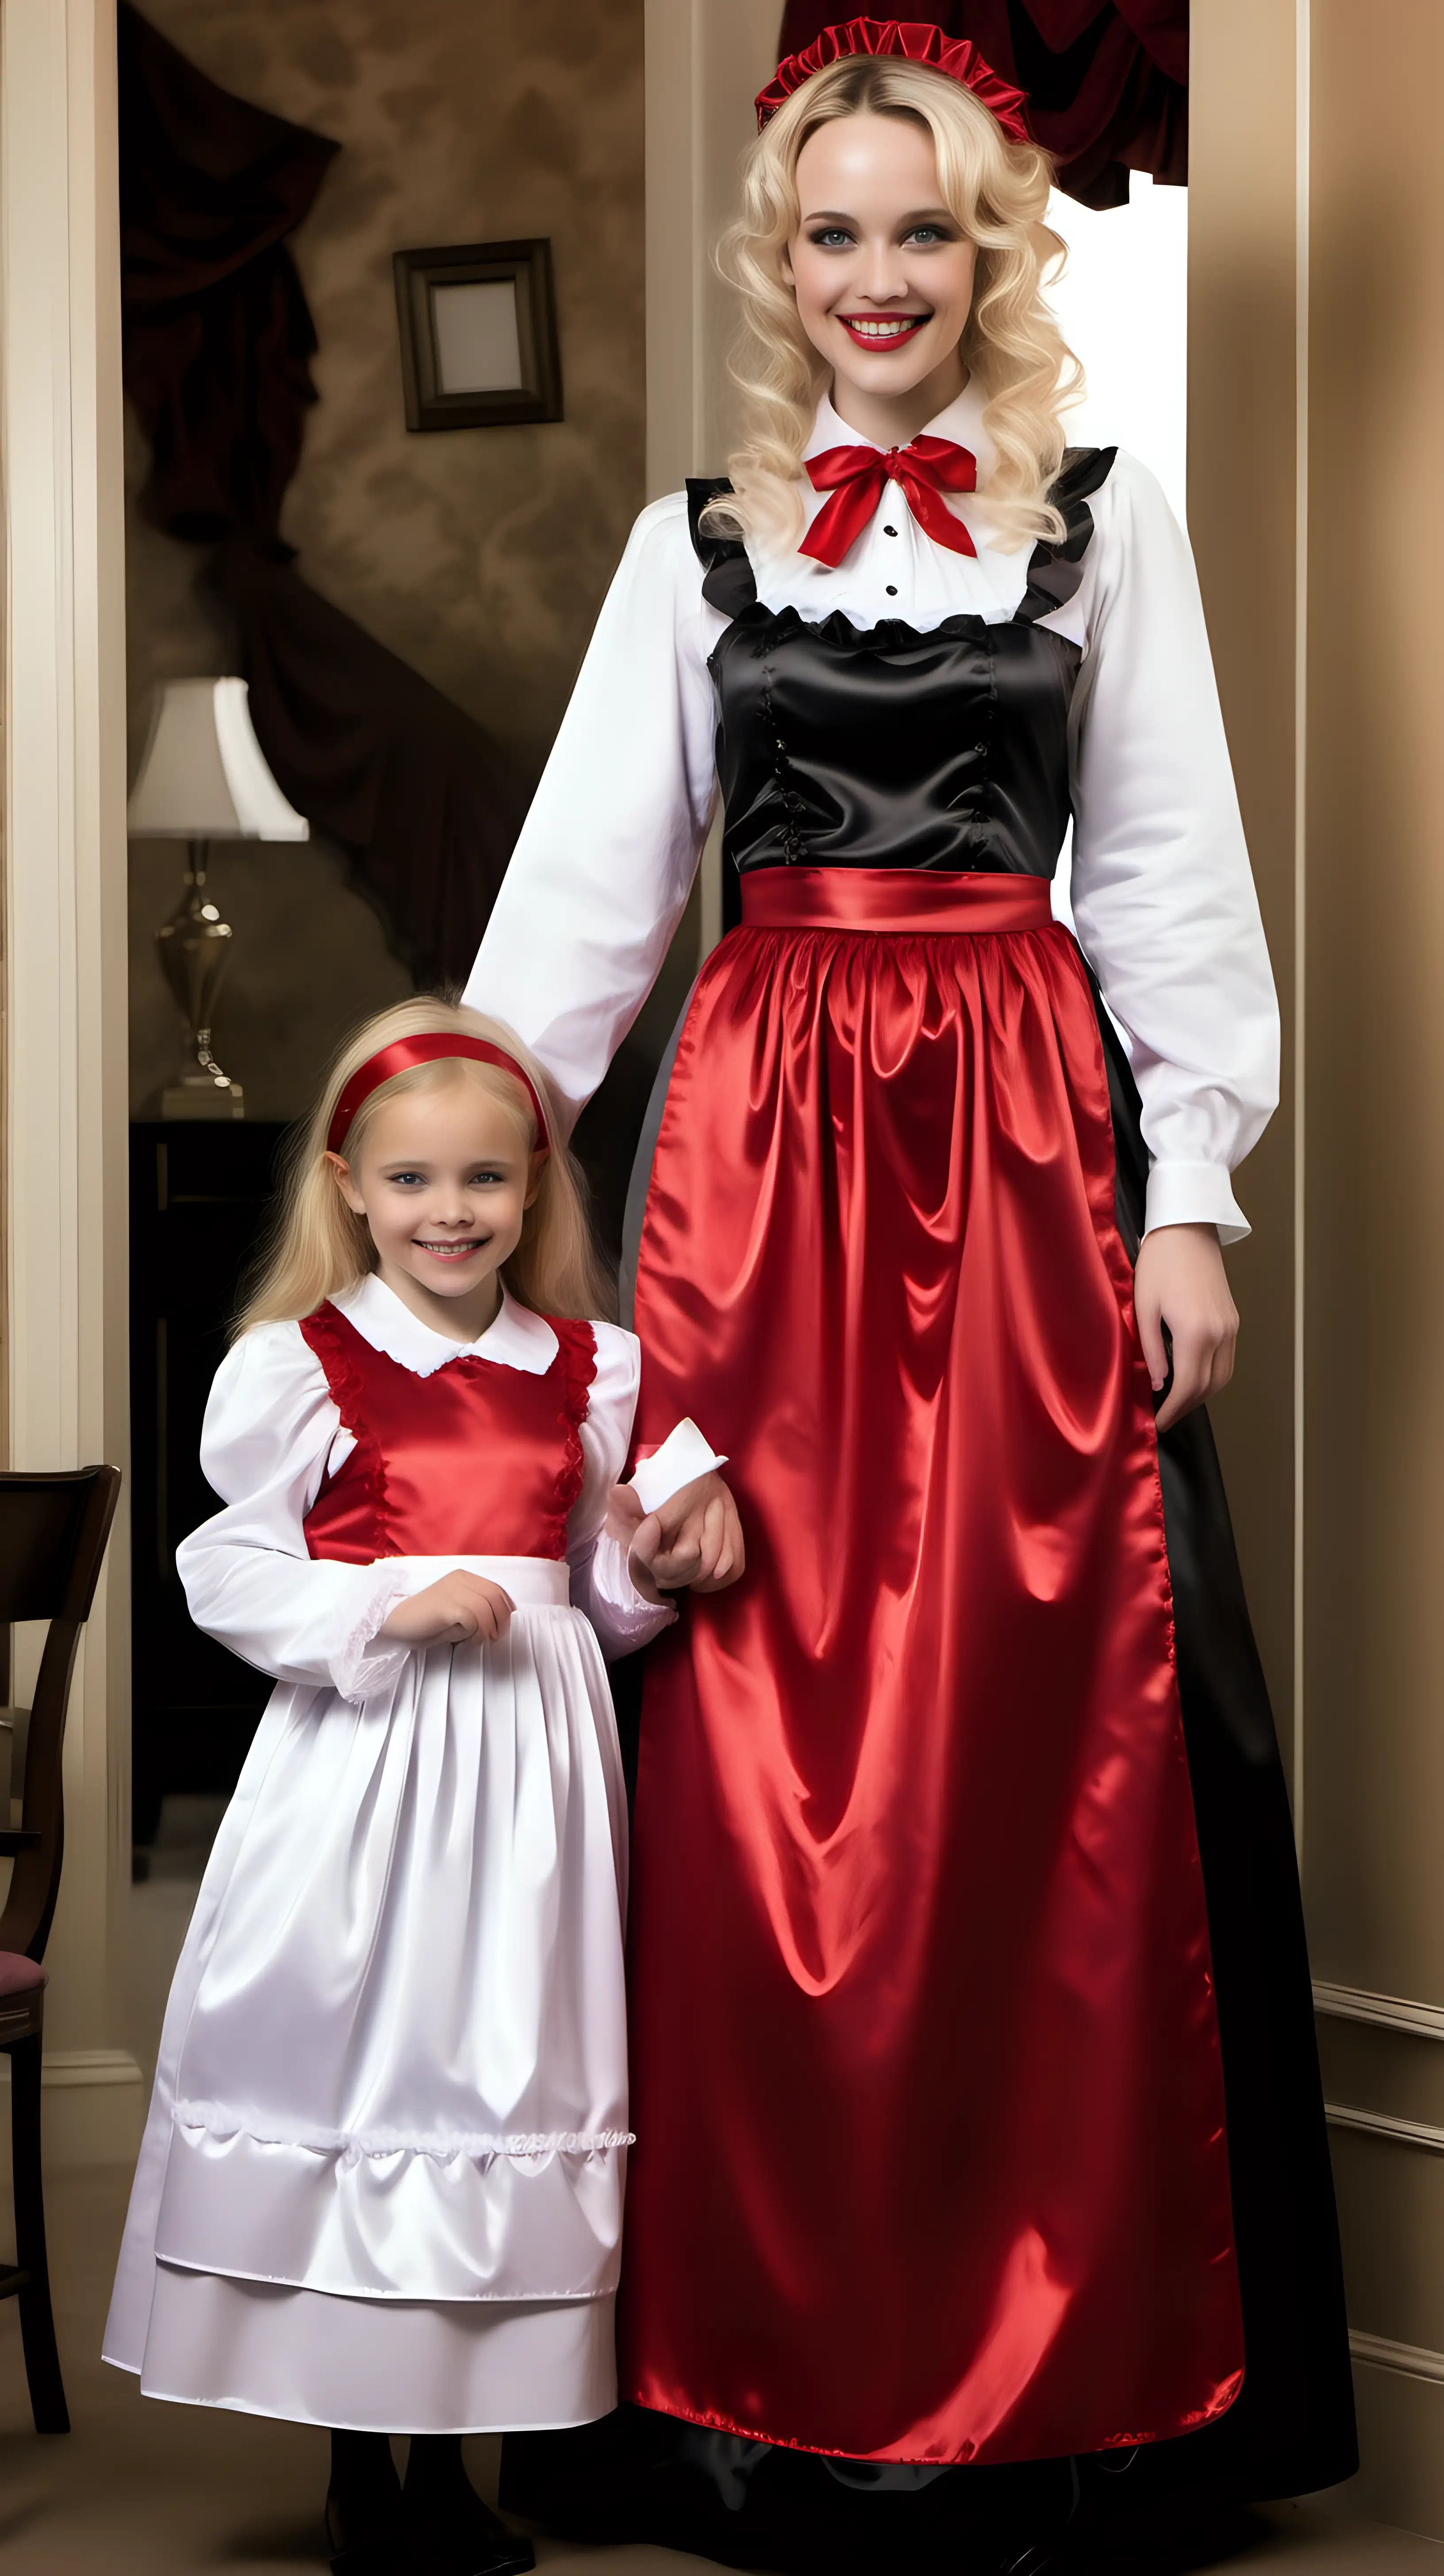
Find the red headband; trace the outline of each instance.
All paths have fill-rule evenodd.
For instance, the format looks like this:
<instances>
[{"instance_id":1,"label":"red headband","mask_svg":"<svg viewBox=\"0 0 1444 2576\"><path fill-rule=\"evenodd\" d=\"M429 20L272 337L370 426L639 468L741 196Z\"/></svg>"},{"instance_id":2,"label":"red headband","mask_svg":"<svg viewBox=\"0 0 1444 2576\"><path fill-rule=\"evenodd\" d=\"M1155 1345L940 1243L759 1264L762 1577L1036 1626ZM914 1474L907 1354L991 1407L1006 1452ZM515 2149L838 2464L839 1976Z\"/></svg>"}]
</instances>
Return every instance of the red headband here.
<instances>
[{"instance_id":1,"label":"red headband","mask_svg":"<svg viewBox=\"0 0 1444 2576\"><path fill-rule=\"evenodd\" d=\"M937 24L858 17L825 29L808 47L782 61L773 82L756 99L759 132L796 89L829 63L852 56L900 56L945 74L973 92L1015 142L1033 142L1026 118L1027 95L998 77L969 40L947 38Z\"/></svg>"},{"instance_id":2,"label":"red headband","mask_svg":"<svg viewBox=\"0 0 1444 2576\"><path fill-rule=\"evenodd\" d=\"M328 1151L338 1153L363 1102L380 1086L402 1072L427 1063L459 1058L492 1064L509 1074L524 1089L535 1117L537 1134L536 1152L550 1152L549 1130L537 1090L519 1063L503 1049L485 1039L437 1033L398 1038L363 1063L348 1080L339 1097L327 1134Z\"/></svg>"}]
</instances>

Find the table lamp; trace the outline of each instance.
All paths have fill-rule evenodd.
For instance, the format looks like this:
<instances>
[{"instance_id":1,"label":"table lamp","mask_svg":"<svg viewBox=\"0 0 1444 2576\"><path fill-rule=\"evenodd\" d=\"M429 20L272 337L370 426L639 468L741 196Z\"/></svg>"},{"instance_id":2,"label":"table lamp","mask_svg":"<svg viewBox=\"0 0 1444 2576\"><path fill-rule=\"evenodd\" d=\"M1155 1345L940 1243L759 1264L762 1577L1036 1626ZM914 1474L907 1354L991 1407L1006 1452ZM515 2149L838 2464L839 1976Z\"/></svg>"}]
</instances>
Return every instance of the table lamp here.
<instances>
[{"instance_id":1,"label":"table lamp","mask_svg":"<svg viewBox=\"0 0 1444 2576\"><path fill-rule=\"evenodd\" d=\"M162 686L128 809L128 832L133 838L182 838L189 847L179 906L155 934L160 963L185 1025L185 1053L177 1078L163 1090L163 1118L244 1117L244 1090L219 1065L212 1048L213 1009L230 953L233 932L205 891L209 844L214 839L253 838L271 841L305 841L310 825L288 802L265 762L250 719L247 682L235 677L171 680Z\"/></svg>"}]
</instances>

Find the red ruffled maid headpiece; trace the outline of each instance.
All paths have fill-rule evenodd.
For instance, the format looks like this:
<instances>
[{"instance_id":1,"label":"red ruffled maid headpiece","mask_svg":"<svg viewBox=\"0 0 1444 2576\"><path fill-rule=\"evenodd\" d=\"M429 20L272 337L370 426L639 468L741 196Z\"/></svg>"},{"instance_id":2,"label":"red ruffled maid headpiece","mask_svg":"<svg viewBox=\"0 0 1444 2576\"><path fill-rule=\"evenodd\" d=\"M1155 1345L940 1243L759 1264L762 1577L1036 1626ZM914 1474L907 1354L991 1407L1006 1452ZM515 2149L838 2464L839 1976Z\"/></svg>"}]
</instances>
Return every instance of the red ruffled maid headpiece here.
<instances>
[{"instance_id":1,"label":"red ruffled maid headpiece","mask_svg":"<svg viewBox=\"0 0 1444 2576\"><path fill-rule=\"evenodd\" d=\"M781 62L774 79L756 98L759 132L785 102L809 77L833 62L851 56L899 56L938 71L969 89L990 110L1011 140L1033 142L1026 116L1026 94L995 74L970 40L948 38L937 24L858 17L823 30L810 45Z\"/></svg>"}]
</instances>

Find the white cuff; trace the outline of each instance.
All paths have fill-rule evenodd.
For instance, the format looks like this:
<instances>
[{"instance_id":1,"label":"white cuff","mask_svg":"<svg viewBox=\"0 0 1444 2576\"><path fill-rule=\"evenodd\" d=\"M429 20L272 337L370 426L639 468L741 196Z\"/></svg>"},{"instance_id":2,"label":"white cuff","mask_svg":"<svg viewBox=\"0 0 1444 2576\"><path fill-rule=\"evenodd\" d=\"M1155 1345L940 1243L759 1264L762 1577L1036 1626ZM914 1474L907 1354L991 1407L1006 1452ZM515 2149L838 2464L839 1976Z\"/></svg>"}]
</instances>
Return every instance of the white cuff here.
<instances>
[{"instance_id":1,"label":"white cuff","mask_svg":"<svg viewBox=\"0 0 1444 2576\"><path fill-rule=\"evenodd\" d=\"M684 1418L650 1456L639 1462L631 1482L646 1515L658 1510L682 1487L697 1478L726 1464L726 1458L715 1453L691 1418Z\"/></svg>"},{"instance_id":2,"label":"white cuff","mask_svg":"<svg viewBox=\"0 0 1444 2576\"><path fill-rule=\"evenodd\" d=\"M397 1579L394 1561L381 1560L368 1570L377 1578L375 1587L333 1665L333 1683L340 1698L357 1705L394 1684L413 1649L404 1642L380 1641L378 1634L395 1605L407 1596L406 1581Z\"/></svg>"},{"instance_id":3,"label":"white cuff","mask_svg":"<svg viewBox=\"0 0 1444 2576\"><path fill-rule=\"evenodd\" d=\"M1175 1161L1155 1161L1150 1172L1146 1196L1145 1235L1166 1226L1185 1224L1215 1224L1221 1245L1229 1245L1245 1239L1252 1230L1233 1196L1230 1173L1224 1165Z\"/></svg>"},{"instance_id":4,"label":"white cuff","mask_svg":"<svg viewBox=\"0 0 1444 2576\"><path fill-rule=\"evenodd\" d=\"M649 1642L679 1617L676 1601L668 1595L657 1601L640 1591L631 1573L628 1543L605 1530L599 1537L591 1562L588 1610L608 1661L613 1660Z\"/></svg>"}]
</instances>

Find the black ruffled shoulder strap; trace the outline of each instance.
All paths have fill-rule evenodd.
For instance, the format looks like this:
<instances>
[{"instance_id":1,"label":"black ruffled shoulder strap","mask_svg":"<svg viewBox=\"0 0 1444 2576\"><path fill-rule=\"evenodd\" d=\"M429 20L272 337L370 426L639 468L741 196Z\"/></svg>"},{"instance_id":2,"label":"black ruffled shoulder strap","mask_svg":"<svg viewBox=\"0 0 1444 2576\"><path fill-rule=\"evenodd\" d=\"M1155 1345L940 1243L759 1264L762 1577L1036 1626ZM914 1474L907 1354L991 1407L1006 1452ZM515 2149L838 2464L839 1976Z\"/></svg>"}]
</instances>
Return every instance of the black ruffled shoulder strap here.
<instances>
[{"instance_id":1,"label":"black ruffled shoulder strap","mask_svg":"<svg viewBox=\"0 0 1444 2576\"><path fill-rule=\"evenodd\" d=\"M704 533L699 523L708 503L733 491L729 479L723 478L688 478L686 485L689 528L692 544L704 568L703 598L731 619L756 602L757 592L752 568L742 540Z\"/></svg>"},{"instance_id":2,"label":"black ruffled shoulder strap","mask_svg":"<svg viewBox=\"0 0 1444 2576\"><path fill-rule=\"evenodd\" d=\"M1108 478L1116 458L1116 447L1067 449L1059 472L1049 492L1049 499L1065 516L1065 534L1060 540L1044 540L1037 545L1029 562L1027 587L1016 614L1016 621L1032 622L1065 604L1076 592L1082 580L1083 562L1095 528L1088 502Z\"/></svg>"}]
</instances>

